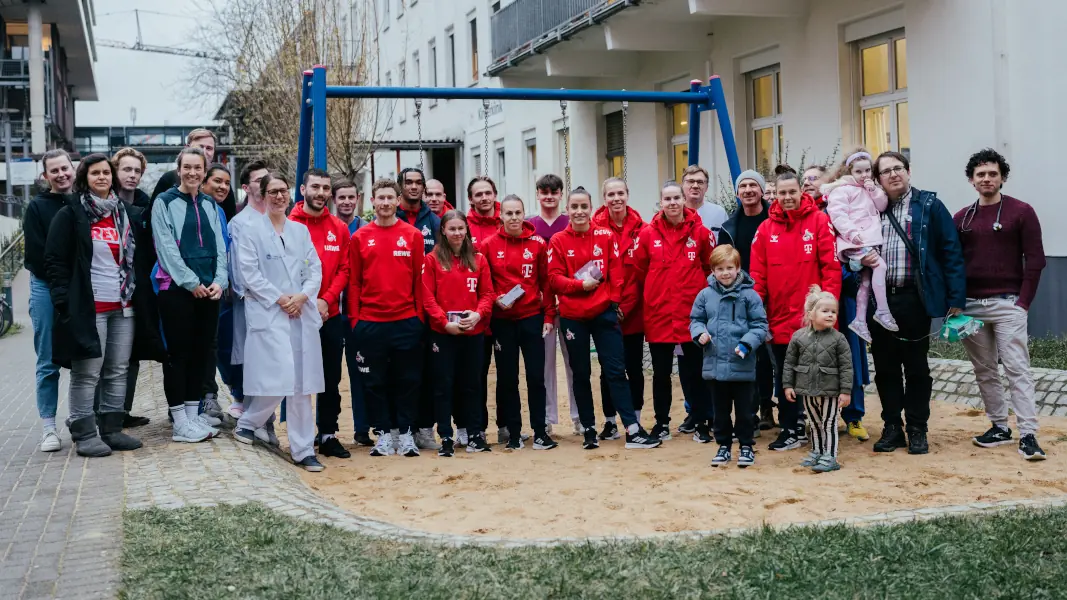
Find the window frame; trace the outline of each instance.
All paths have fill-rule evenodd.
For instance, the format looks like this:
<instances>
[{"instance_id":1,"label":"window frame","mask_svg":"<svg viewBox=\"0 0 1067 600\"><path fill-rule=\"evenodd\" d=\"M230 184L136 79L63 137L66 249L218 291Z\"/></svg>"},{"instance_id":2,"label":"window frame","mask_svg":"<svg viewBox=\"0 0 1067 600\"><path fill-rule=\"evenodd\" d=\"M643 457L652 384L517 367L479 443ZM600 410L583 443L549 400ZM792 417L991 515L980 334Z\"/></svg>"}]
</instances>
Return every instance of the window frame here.
<instances>
[{"instance_id":1,"label":"window frame","mask_svg":"<svg viewBox=\"0 0 1067 600\"><path fill-rule=\"evenodd\" d=\"M446 80L449 84L449 87L456 87L456 51L455 32L454 27L450 26L446 29L445 35L447 58L448 62L446 72Z\"/></svg>"},{"instance_id":2,"label":"window frame","mask_svg":"<svg viewBox=\"0 0 1067 600\"><path fill-rule=\"evenodd\" d=\"M471 70L470 74L471 80L471 84L477 84L480 78L479 67L479 59L478 54L479 50L477 22L477 15L475 14L467 19L469 35L468 47Z\"/></svg>"},{"instance_id":3,"label":"window frame","mask_svg":"<svg viewBox=\"0 0 1067 600\"><path fill-rule=\"evenodd\" d=\"M398 66L398 87L406 87L406 75L407 71L406 62L402 60ZM400 113L398 119L399 124L405 123L407 119L407 106L405 98L397 101L400 105Z\"/></svg>"},{"instance_id":4,"label":"window frame","mask_svg":"<svg viewBox=\"0 0 1067 600\"><path fill-rule=\"evenodd\" d=\"M897 88L897 41L907 40L906 29L897 29L885 33L859 40L853 43L854 50L852 55L855 62L856 84L855 88L859 137L863 146L871 150L872 146L868 139L865 115L866 111L884 107L888 109L889 117L888 128L889 138L885 143L885 150L900 151L899 126L899 104L908 104L908 87ZM862 54L865 49L876 47L884 44L888 47L887 75L889 86L888 91L877 94L867 95L863 93L864 74Z\"/></svg>"},{"instance_id":5,"label":"window frame","mask_svg":"<svg viewBox=\"0 0 1067 600\"><path fill-rule=\"evenodd\" d=\"M672 180L681 181L680 174L688 166L688 162L684 165L678 165L678 147L685 146L685 153L688 158L689 150L689 134L688 111L689 105L670 104L666 106L667 110L667 130L669 133L669 145L668 152L670 164L670 172ZM682 133L675 133L674 111L676 106L684 106L686 113L686 131ZM689 92L688 88L680 91Z\"/></svg>"},{"instance_id":6,"label":"window frame","mask_svg":"<svg viewBox=\"0 0 1067 600\"><path fill-rule=\"evenodd\" d=\"M385 131L391 131L393 127L392 120L393 122L392 114L392 110L390 110L386 117L386 122ZM392 87L392 79L391 72L387 71L385 74L385 87ZM395 109L395 102L393 105L393 109Z\"/></svg>"},{"instance_id":7,"label":"window frame","mask_svg":"<svg viewBox=\"0 0 1067 600\"><path fill-rule=\"evenodd\" d=\"M772 65L745 73L748 119L748 136L750 147L748 152L750 163L754 169L758 170L763 166L758 163L756 136L758 132L768 129L772 129L772 147L771 164L766 165L767 170L773 168L776 163L780 163L784 150L784 116L781 86L781 63L776 63ZM772 114L767 117L756 118L756 99L754 91L755 80L771 75L771 90Z\"/></svg>"},{"instance_id":8,"label":"window frame","mask_svg":"<svg viewBox=\"0 0 1067 600\"><path fill-rule=\"evenodd\" d=\"M429 77L429 87L438 87L439 81L437 63L437 49L436 38L431 38L428 43ZM437 99L433 98L429 100L429 106L433 107L437 105Z\"/></svg>"}]
</instances>

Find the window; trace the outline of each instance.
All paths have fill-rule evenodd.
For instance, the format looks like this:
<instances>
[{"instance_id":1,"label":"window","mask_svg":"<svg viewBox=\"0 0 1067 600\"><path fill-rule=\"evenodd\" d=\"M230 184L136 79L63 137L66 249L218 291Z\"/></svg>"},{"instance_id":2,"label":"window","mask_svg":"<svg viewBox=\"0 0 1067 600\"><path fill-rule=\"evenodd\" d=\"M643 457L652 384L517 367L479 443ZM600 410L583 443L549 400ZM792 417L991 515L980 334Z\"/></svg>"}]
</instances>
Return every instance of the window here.
<instances>
[{"instance_id":1,"label":"window","mask_svg":"<svg viewBox=\"0 0 1067 600\"><path fill-rule=\"evenodd\" d=\"M481 175L483 174L482 167L482 156L480 147L476 147L472 149L472 167L473 171L472 176Z\"/></svg>"},{"instance_id":2,"label":"window","mask_svg":"<svg viewBox=\"0 0 1067 600\"><path fill-rule=\"evenodd\" d=\"M860 112L862 124L863 143L874 156L888 150L894 150L910 156L910 122L908 116L906 40L902 31L896 33L860 42L858 48L860 79Z\"/></svg>"},{"instance_id":3,"label":"window","mask_svg":"<svg viewBox=\"0 0 1067 600\"><path fill-rule=\"evenodd\" d=\"M437 54L436 41L432 38L428 45L428 58L429 62L428 69L428 82L430 87L438 87ZM437 104L437 99L430 99L429 104L432 107Z\"/></svg>"},{"instance_id":4,"label":"window","mask_svg":"<svg viewBox=\"0 0 1067 600\"><path fill-rule=\"evenodd\" d=\"M775 165L781 162L784 146L780 67L776 65L771 67L752 72L748 75L750 95L750 129L752 133L752 162L756 171L767 172Z\"/></svg>"},{"instance_id":5,"label":"window","mask_svg":"<svg viewBox=\"0 0 1067 600\"><path fill-rule=\"evenodd\" d=\"M621 110L605 115L606 149L606 157L608 164L608 172L610 177L621 177L623 173L626 149L622 114Z\"/></svg>"},{"instance_id":6,"label":"window","mask_svg":"<svg viewBox=\"0 0 1067 600\"><path fill-rule=\"evenodd\" d=\"M680 182L684 171L688 164L689 104L676 104L669 107L671 123L670 125L672 134L671 143L671 153L673 164L673 179Z\"/></svg>"},{"instance_id":7,"label":"window","mask_svg":"<svg viewBox=\"0 0 1067 600\"><path fill-rule=\"evenodd\" d=\"M401 99L397 101L400 106L399 119L399 123L404 123L407 118L407 110L408 104L405 99ZM406 86L406 64L402 61L398 68L398 72L399 86L402 87Z\"/></svg>"},{"instance_id":8,"label":"window","mask_svg":"<svg viewBox=\"0 0 1067 600\"><path fill-rule=\"evenodd\" d=\"M478 44L477 19L472 19L469 21L470 31L470 47L471 69L471 82L477 82L479 78L478 55Z\"/></svg>"},{"instance_id":9,"label":"window","mask_svg":"<svg viewBox=\"0 0 1067 600\"><path fill-rule=\"evenodd\" d=\"M527 190L532 190L538 177L537 166L537 156L536 133L532 131L524 132L525 160L524 170L525 170L524 184L522 189Z\"/></svg>"},{"instance_id":10,"label":"window","mask_svg":"<svg viewBox=\"0 0 1067 600\"><path fill-rule=\"evenodd\" d=\"M392 109L386 115L386 129L387 131L392 129ZM387 72L385 76L385 87L392 87L392 80L391 73ZM391 108L395 109L395 103Z\"/></svg>"},{"instance_id":11,"label":"window","mask_svg":"<svg viewBox=\"0 0 1067 600\"><path fill-rule=\"evenodd\" d=\"M498 192L501 198L506 195L506 171L505 150L503 140L499 140L495 145L496 160L495 173L495 180L499 188Z\"/></svg>"},{"instance_id":12,"label":"window","mask_svg":"<svg viewBox=\"0 0 1067 600\"><path fill-rule=\"evenodd\" d=\"M448 62L448 69L446 74L448 83L450 87L456 87L456 78L455 35L453 30L449 29L446 33L446 38L447 44L446 49Z\"/></svg>"},{"instance_id":13,"label":"window","mask_svg":"<svg viewBox=\"0 0 1067 600\"><path fill-rule=\"evenodd\" d=\"M498 2L493 2L491 5L491 14L494 14L500 11L501 7L501 2L497 1Z\"/></svg>"},{"instance_id":14,"label":"window","mask_svg":"<svg viewBox=\"0 0 1067 600\"><path fill-rule=\"evenodd\" d=\"M412 59L414 80L414 87L421 87L421 67L419 55L419 51L415 51L412 55Z\"/></svg>"}]
</instances>

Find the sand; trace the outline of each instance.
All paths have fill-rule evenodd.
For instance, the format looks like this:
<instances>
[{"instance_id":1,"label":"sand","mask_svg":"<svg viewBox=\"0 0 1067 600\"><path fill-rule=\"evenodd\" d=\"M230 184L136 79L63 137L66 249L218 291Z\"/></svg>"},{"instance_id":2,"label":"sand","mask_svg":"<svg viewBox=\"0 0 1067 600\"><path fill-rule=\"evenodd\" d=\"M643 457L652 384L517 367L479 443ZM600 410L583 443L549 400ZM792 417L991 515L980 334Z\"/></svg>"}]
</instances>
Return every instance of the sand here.
<instances>
[{"instance_id":1,"label":"sand","mask_svg":"<svg viewBox=\"0 0 1067 600\"><path fill-rule=\"evenodd\" d=\"M867 395L867 424L872 440L861 443L842 433L840 471L819 475L797 465L808 451L771 452L765 448L778 431L765 432L757 442L756 465L747 469L709 466L717 445L695 443L689 435L677 434L657 450L624 450L622 439L602 443L598 450L583 451L580 437L572 435L566 397L562 395L560 413L566 422L555 427L554 436L561 446L549 451L533 451L530 441L522 451L506 452L496 441L495 426L488 434L494 451L443 458L428 450L420 457L369 457L369 449L353 445L346 375L339 435L354 455L349 459L319 457L328 468L322 473L301 473L305 482L318 493L350 511L404 527L433 532L526 538L672 532L799 522L883 513L895 510L1014 499L1043 498L1067 494L1067 418L1042 417L1040 439L1049 459L1031 464L1021 458L1014 444L992 449L975 447L970 438L989 428L983 412L955 404L933 403L930 427L930 455L912 456L901 450L888 454L873 453L872 445L881 432L880 405L876 396ZM649 374L643 423L647 429L654 423ZM673 426L684 418L679 386L675 380ZM494 419L493 397L494 373L490 373L490 421Z\"/></svg>"}]
</instances>

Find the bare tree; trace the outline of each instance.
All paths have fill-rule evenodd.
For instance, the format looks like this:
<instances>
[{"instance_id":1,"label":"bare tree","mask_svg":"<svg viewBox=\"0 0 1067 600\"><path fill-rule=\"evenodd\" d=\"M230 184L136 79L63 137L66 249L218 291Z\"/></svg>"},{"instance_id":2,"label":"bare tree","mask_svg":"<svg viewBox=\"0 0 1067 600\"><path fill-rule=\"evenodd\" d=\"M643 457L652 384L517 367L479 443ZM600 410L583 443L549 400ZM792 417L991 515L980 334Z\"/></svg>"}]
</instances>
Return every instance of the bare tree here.
<instances>
[{"instance_id":1,"label":"bare tree","mask_svg":"<svg viewBox=\"0 0 1067 600\"><path fill-rule=\"evenodd\" d=\"M345 0L226 0L203 7L207 15L195 35L198 46L211 54L233 57L233 61L202 61L186 76L187 89L200 97L215 90L222 103L219 115L233 126L233 144L241 156L261 156L273 166L291 173L295 171L302 73L316 64L326 65L328 85L369 85L375 77L378 66L374 51L377 44L376 2L349 2ZM371 100L330 99L327 114L327 163L330 169L353 177L367 161L379 121L392 106Z\"/></svg>"}]
</instances>

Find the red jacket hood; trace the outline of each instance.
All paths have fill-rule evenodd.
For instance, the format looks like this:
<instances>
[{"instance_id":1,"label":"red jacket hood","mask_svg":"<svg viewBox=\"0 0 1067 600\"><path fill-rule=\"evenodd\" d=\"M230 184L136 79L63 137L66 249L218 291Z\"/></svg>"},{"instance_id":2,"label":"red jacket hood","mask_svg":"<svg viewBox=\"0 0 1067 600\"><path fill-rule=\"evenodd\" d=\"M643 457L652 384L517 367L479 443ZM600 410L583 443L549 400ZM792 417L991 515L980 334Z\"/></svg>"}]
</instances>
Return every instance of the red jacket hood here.
<instances>
[{"instance_id":1,"label":"red jacket hood","mask_svg":"<svg viewBox=\"0 0 1067 600\"><path fill-rule=\"evenodd\" d=\"M438 217L442 217L448 211L456 208L445 199L442 204L440 212L434 212Z\"/></svg>"},{"instance_id":2,"label":"red jacket hood","mask_svg":"<svg viewBox=\"0 0 1067 600\"><path fill-rule=\"evenodd\" d=\"M683 220L679 228L683 230L689 230L698 225L702 225L702 221L699 215L695 210L688 207L683 207ZM658 211L654 216L650 225L663 234L670 229L673 229L664 216L662 211Z\"/></svg>"},{"instance_id":3,"label":"red jacket hood","mask_svg":"<svg viewBox=\"0 0 1067 600\"><path fill-rule=\"evenodd\" d=\"M802 220L808 215L819 210L813 198L809 194L804 194L801 199L800 204L795 210L789 211L784 210L776 199L771 205L768 212L770 220L780 223L784 223L788 226L795 222Z\"/></svg>"},{"instance_id":4,"label":"red jacket hood","mask_svg":"<svg viewBox=\"0 0 1067 600\"><path fill-rule=\"evenodd\" d=\"M305 202L301 202L295 204L289 216L291 220L300 222L305 224L312 223L317 223L327 218L332 215L328 210L324 210L319 216L312 216L305 211Z\"/></svg>"},{"instance_id":5,"label":"red jacket hood","mask_svg":"<svg viewBox=\"0 0 1067 600\"><path fill-rule=\"evenodd\" d=\"M498 224L500 220L500 203L499 202L495 203L493 216L489 217L482 216L472 207L469 211L467 217L469 222L475 225L484 226L494 226Z\"/></svg>"},{"instance_id":6,"label":"red jacket hood","mask_svg":"<svg viewBox=\"0 0 1067 600\"><path fill-rule=\"evenodd\" d=\"M517 238L525 240L530 238L536 235L536 229L533 224L528 221L522 221L522 230ZM515 239L505 232L503 224L497 228L497 232L503 239Z\"/></svg>"},{"instance_id":7,"label":"red jacket hood","mask_svg":"<svg viewBox=\"0 0 1067 600\"><path fill-rule=\"evenodd\" d=\"M627 232L640 227L644 222L639 212L627 205L627 213L621 228L617 228L610 216L609 207L605 205L599 208L594 214L592 218L593 225L610 229L617 235L621 237Z\"/></svg>"}]
</instances>

